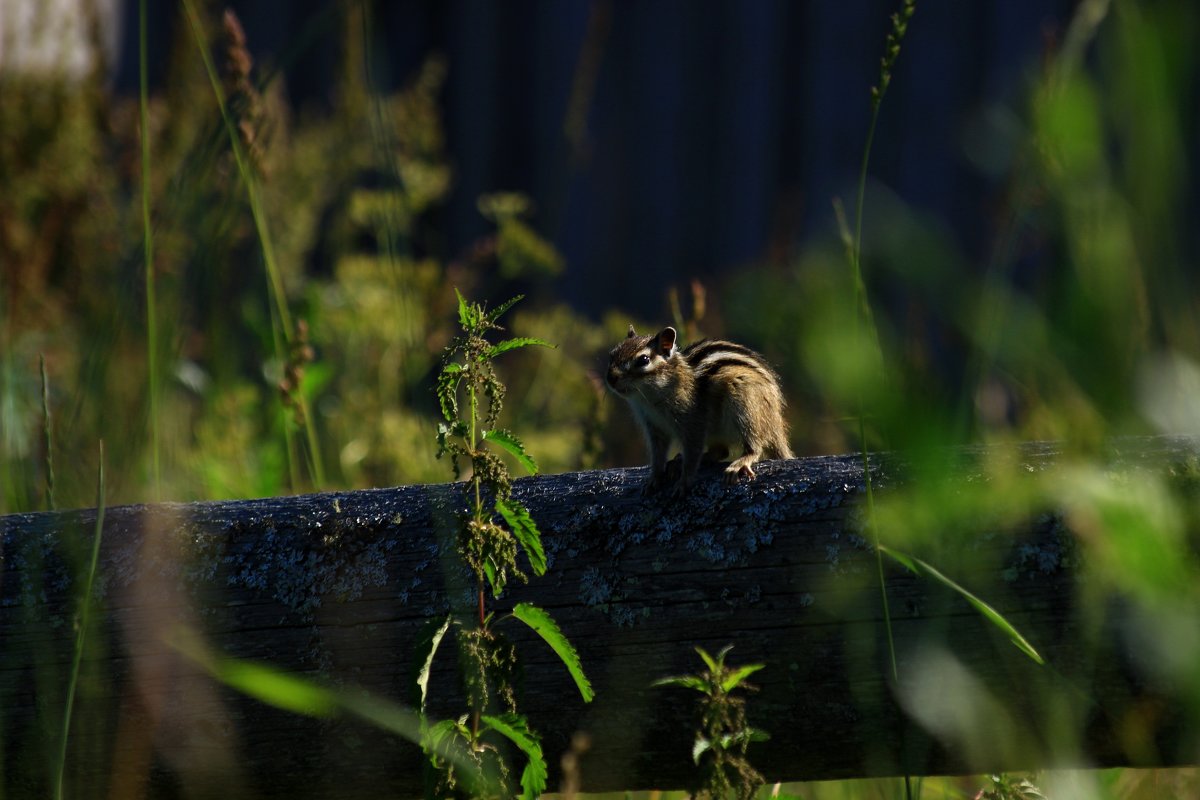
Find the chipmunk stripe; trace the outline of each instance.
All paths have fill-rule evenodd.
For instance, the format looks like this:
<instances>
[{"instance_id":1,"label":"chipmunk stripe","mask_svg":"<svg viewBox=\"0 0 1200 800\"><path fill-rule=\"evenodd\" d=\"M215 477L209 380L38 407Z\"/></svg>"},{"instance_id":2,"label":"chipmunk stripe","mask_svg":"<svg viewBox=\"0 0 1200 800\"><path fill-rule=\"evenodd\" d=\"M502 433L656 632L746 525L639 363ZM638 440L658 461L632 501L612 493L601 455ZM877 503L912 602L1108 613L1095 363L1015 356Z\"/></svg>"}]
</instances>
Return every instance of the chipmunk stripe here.
<instances>
[{"instance_id":1,"label":"chipmunk stripe","mask_svg":"<svg viewBox=\"0 0 1200 800\"><path fill-rule=\"evenodd\" d=\"M704 362L701 367L696 369L697 387L702 392L707 392L714 382L718 380L722 374L730 371L743 370L753 372L772 385L777 385L777 377L769 368L760 361L747 359L738 354L721 357L711 357Z\"/></svg>"},{"instance_id":2,"label":"chipmunk stripe","mask_svg":"<svg viewBox=\"0 0 1200 800\"><path fill-rule=\"evenodd\" d=\"M749 348L730 342L712 339L706 339L691 345L682 352L686 360L694 367L710 355L717 352L737 353L756 360L761 360L757 353Z\"/></svg>"},{"instance_id":3,"label":"chipmunk stripe","mask_svg":"<svg viewBox=\"0 0 1200 800\"><path fill-rule=\"evenodd\" d=\"M773 369L758 353L736 344L725 342L712 341L706 343L705 347L693 352L688 352L684 354L688 363L699 376L714 370L716 365L722 367L736 365L755 370L770 380L777 382L777 377Z\"/></svg>"}]
</instances>

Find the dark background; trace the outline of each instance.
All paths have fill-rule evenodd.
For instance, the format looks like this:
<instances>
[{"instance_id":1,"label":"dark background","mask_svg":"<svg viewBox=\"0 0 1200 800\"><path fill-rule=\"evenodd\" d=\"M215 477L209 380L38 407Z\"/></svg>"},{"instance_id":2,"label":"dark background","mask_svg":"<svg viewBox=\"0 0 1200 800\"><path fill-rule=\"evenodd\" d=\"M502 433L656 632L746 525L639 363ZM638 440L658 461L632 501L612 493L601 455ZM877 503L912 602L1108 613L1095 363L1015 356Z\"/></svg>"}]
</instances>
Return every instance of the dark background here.
<instances>
[{"instance_id":1,"label":"dark background","mask_svg":"<svg viewBox=\"0 0 1200 800\"><path fill-rule=\"evenodd\" d=\"M452 0L448 2L379 2L370 7L370 44L377 89L402 86L430 53L443 53L450 68L443 98L449 150L455 169L454 192L441 224L446 257L454 258L491 227L475 207L480 193L510 189L528 193L537 204L533 222L566 256L568 267L556 292L577 308L594 313L615 305L649 316L662 312L666 287L726 274L742 265L782 260L804 237L833 225L832 197L851 204L870 113L869 88L878 81L879 61L895 0L700 2L675 1ZM870 175L916 209L943 221L970 262L984 260L994 231L992 214L1005 172L967 153L1023 111L1028 83L1060 36L1075 4L1066 0L935 0L919 4L882 111ZM338 3L312 0L255 0L233 3L259 65L282 67L295 106L330 105L338 59ZM137 91L137 3L126 3L117 88ZM151 3L151 58L160 81L176 5ZM572 98L587 115L572 137L564 131Z\"/></svg>"}]
</instances>

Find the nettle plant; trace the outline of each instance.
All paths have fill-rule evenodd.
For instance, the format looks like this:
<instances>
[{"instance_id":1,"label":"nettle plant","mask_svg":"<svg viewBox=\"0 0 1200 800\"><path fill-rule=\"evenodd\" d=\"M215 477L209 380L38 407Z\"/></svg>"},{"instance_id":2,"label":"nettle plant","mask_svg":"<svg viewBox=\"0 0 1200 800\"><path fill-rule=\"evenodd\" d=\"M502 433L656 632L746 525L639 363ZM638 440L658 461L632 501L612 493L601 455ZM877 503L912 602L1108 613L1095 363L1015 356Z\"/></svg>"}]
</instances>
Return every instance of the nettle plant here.
<instances>
[{"instance_id":1,"label":"nettle plant","mask_svg":"<svg viewBox=\"0 0 1200 800\"><path fill-rule=\"evenodd\" d=\"M517 603L508 613L497 615L488 602L500 599L510 578L529 580L517 563L521 551L535 576L546 572L547 563L539 529L526 508L512 497L512 477L496 449L510 453L532 475L539 469L516 435L496 425L506 390L493 368L494 359L509 351L529 346L554 346L540 339L524 337L505 339L493 344L487 335L503 329L496 321L522 297L516 297L490 311L457 295L461 330L444 351L436 391L442 415L437 434L438 456L449 455L457 479L468 466L470 472L463 483L465 504L456 519L456 551L475 579L472 606L431 622L419 650L417 686L422 724L422 744L432 768L431 797L466 793L506 797L518 794L505 749L514 746L526 757L520 780L520 795L532 798L545 791L547 771L538 736L517 709L516 675L519 663L515 649L498 628L509 619L519 620L536 632L560 656L586 703L594 696L575 650L546 611L529 603ZM460 675L468 711L459 718L428 724L426 710L431 669L438 646L450 634L458 645Z\"/></svg>"},{"instance_id":2,"label":"nettle plant","mask_svg":"<svg viewBox=\"0 0 1200 800\"><path fill-rule=\"evenodd\" d=\"M707 668L699 673L663 678L654 682L653 686L686 688L702 694L696 705L697 723L692 754L699 771L693 797L709 800L724 798L751 800L766 780L750 763L745 754L750 742L769 740L769 733L749 726L745 711L745 699L734 691L754 691L758 688L745 682L750 675L762 669L764 664L751 664L734 667L724 662L733 645L728 645L713 656L699 646L695 648Z\"/></svg>"}]
</instances>

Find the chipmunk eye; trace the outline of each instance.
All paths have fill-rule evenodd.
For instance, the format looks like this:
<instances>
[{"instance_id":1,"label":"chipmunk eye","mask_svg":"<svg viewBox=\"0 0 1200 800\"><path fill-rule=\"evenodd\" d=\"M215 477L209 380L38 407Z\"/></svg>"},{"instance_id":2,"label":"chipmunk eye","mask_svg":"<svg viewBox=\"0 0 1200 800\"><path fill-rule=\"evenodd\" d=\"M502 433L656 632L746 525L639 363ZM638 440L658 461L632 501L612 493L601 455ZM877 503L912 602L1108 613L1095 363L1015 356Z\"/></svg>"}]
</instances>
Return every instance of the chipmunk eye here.
<instances>
[{"instance_id":1,"label":"chipmunk eye","mask_svg":"<svg viewBox=\"0 0 1200 800\"><path fill-rule=\"evenodd\" d=\"M641 354L636 360L636 364L641 367L649 366L650 360L650 356L645 354Z\"/></svg>"}]
</instances>

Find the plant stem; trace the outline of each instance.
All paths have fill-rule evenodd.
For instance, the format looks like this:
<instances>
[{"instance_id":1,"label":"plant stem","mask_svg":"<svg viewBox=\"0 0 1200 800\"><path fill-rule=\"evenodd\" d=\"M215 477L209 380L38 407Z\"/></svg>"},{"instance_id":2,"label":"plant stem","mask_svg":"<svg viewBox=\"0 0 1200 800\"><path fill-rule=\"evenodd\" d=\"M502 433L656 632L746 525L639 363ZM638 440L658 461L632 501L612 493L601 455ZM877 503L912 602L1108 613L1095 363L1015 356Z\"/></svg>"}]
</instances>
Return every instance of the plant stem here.
<instances>
[{"instance_id":1,"label":"plant stem","mask_svg":"<svg viewBox=\"0 0 1200 800\"><path fill-rule=\"evenodd\" d=\"M854 235L850 254L855 287L856 312L854 317L856 350L861 351L862 326L868 324L878 352L882 355L862 275L861 260L861 246L867 173L880 109L890 78L891 65L885 55L884 69L878 89L873 91L872 110L860 167L857 190ZM894 682L899 683L898 664L882 559L874 501L872 480L865 426L865 403L860 382L858 389L858 414L860 443L866 495L868 526L876 560L877 572L892 678ZM905 796L909 800L913 797L910 778L907 772L904 776Z\"/></svg>"},{"instance_id":2,"label":"plant stem","mask_svg":"<svg viewBox=\"0 0 1200 800\"><path fill-rule=\"evenodd\" d=\"M39 356L42 387L43 427L44 439L46 482L46 494L45 498L46 510L52 511L56 509L55 490L55 480L53 460L53 448L48 381L44 354Z\"/></svg>"},{"instance_id":3,"label":"plant stem","mask_svg":"<svg viewBox=\"0 0 1200 800\"><path fill-rule=\"evenodd\" d=\"M54 791L55 800L62 800L69 732L74 702L83 653L85 638L89 623L94 582L98 564L105 509L104 447L101 439L99 446L99 457L96 522L93 538L90 564L88 570L81 602L81 607L66 700Z\"/></svg>"},{"instance_id":4,"label":"plant stem","mask_svg":"<svg viewBox=\"0 0 1200 800\"><path fill-rule=\"evenodd\" d=\"M477 401L474 383L474 372L468 374L468 392L470 404L469 441L469 450L474 460L477 446ZM481 482L480 478L473 466L472 473L472 481L474 490L475 500L473 512L475 521L480 524L483 520Z\"/></svg>"},{"instance_id":5,"label":"plant stem","mask_svg":"<svg viewBox=\"0 0 1200 800\"><path fill-rule=\"evenodd\" d=\"M855 340L860 344L855 348L861 350L862 327L873 322L861 270L861 236L866 180L870 156L881 102L874 103L859 173L854 237L851 252L851 258L855 289L856 312L855 317ZM865 399L860 385L858 389L858 408L860 443L868 511L868 523L876 556L880 588L890 661L893 679L898 681L898 668L886 590L874 508L873 488L865 429Z\"/></svg>"},{"instance_id":6,"label":"plant stem","mask_svg":"<svg viewBox=\"0 0 1200 800\"><path fill-rule=\"evenodd\" d=\"M229 112L223 88L207 44L207 39L192 0L181 0L204 65L225 126L239 174L245 187L268 278L268 285L273 303L273 313L277 315L276 356L282 362L292 341L294 326L287 304L282 276L275 255L259 186L240 141L236 125ZM309 462L310 474L317 489L324 485L323 466L313 419L304 396L298 392L298 400L303 415L310 458Z\"/></svg>"},{"instance_id":7,"label":"plant stem","mask_svg":"<svg viewBox=\"0 0 1200 800\"><path fill-rule=\"evenodd\" d=\"M148 380L154 496L156 500L161 497L160 464L158 353L156 314L156 283L154 275L153 242L150 209L150 149L148 103L147 11L146 0L139 0L139 36L140 124L142 212L145 270L145 290L146 300Z\"/></svg>"}]
</instances>

